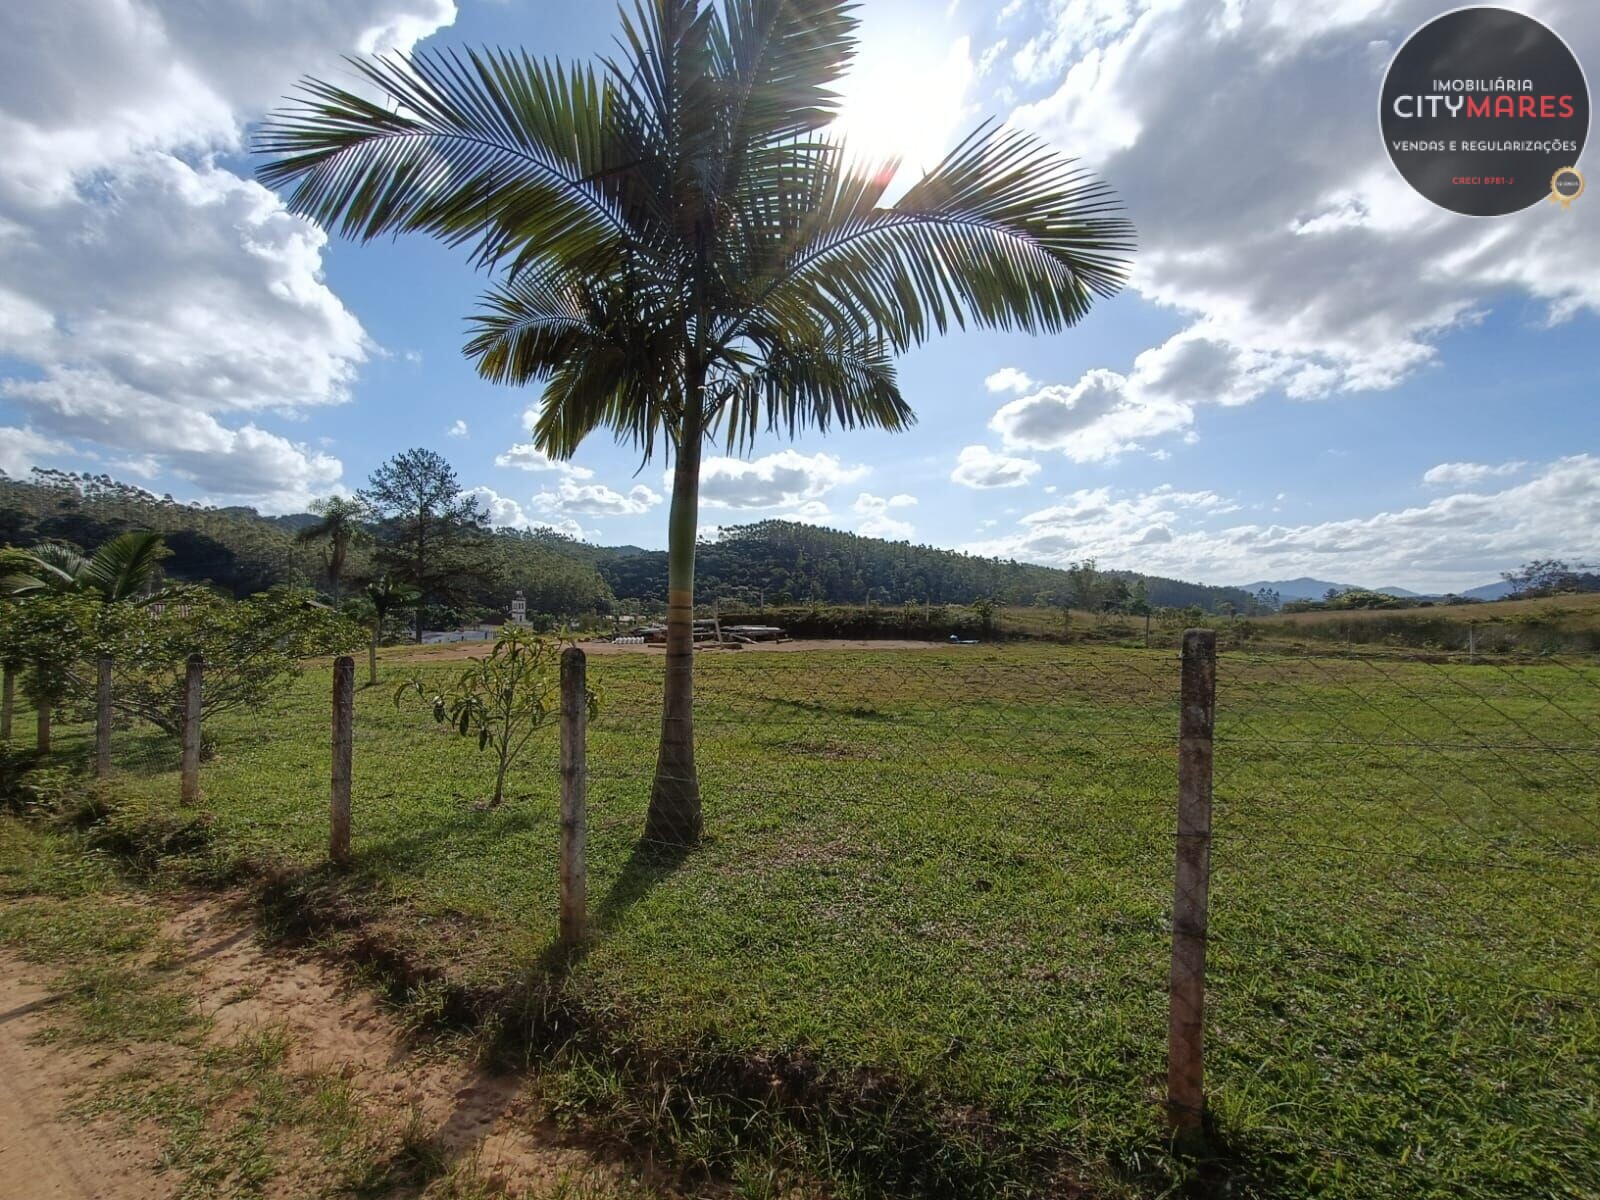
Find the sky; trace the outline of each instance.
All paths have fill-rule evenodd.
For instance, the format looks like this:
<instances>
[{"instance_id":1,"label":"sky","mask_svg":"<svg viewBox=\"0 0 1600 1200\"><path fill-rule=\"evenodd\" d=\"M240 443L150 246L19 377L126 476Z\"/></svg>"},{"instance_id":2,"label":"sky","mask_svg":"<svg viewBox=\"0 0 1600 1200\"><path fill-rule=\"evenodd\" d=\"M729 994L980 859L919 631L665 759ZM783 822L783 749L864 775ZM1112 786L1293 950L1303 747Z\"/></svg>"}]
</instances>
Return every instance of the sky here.
<instances>
[{"instance_id":1,"label":"sky","mask_svg":"<svg viewBox=\"0 0 1600 1200\"><path fill-rule=\"evenodd\" d=\"M1412 194L1388 163L1375 118L1383 71L1401 42L1452 0L865 0L857 66L843 89L846 143L904 158L903 182L990 116L1032 130L1112 185L1139 233L1129 286L1060 335L953 332L901 358L901 388L920 418L909 432L765 437L742 459L710 453L702 471L702 530L777 517L1059 566L1077 560L1218 584L1300 576L1434 592L1477 585L1532 557L1600 561L1600 194L1492 220L1453 215ZM440 45L512 45L566 60L610 53L619 22L611 4L519 0L55 0L0 8L0 471L22 476L35 465L106 473L182 499L296 512L317 496L357 489L384 458L417 445L444 452L499 525L553 527L601 544L665 545L667 466L594 434L570 463L552 463L529 445L537 392L482 383L461 354L465 321L488 282L455 251L419 237L357 245L327 237L255 180L250 131L303 74L349 79L340 56ZM1507 3L1547 22L1588 67L1600 62L1600 5L1588 0Z\"/></svg>"}]
</instances>

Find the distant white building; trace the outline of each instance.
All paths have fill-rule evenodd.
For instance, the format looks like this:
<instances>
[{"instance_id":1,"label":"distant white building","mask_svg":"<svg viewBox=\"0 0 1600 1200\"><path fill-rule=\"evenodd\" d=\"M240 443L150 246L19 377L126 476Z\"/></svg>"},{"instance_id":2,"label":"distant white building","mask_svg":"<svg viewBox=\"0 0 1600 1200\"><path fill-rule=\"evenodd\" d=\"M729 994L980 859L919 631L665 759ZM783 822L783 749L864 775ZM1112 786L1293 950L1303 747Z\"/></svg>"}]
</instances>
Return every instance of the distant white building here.
<instances>
[{"instance_id":1,"label":"distant white building","mask_svg":"<svg viewBox=\"0 0 1600 1200\"><path fill-rule=\"evenodd\" d=\"M526 617L527 605L523 591L518 590L515 594L510 606L510 619L512 624L523 625L527 623Z\"/></svg>"}]
</instances>

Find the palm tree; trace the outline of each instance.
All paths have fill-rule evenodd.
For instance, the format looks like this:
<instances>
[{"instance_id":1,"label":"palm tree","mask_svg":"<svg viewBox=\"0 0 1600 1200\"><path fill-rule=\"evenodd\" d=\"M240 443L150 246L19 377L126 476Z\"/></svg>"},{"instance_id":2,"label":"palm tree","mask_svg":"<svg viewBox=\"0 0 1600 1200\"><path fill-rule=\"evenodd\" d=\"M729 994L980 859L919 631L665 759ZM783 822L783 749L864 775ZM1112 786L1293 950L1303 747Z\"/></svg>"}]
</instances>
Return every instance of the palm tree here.
<instances>
[{"instance_id":1,"label":"palm tree","mask_svg":"<svg viewBox=\"0 0 1600 1200\"><path fill-rule=\"evenodd\" d=\"M342 577L350 548L362 542L367 536L363 523L369 514L367 508L360 500L335 495L311 502L310 512L319 517L318 521L301 529L295 536L296 542L303 545L326 542L325 568L330 584L333 600L336 605L340 598Z\"/></svg>"},{"instance_id":2,"label":"palm tree","mask_svg":"<svg viewBox=\"0 0 1600 1200\"><path fill-rule=\"evenodd\" d=\"M0 580L0 593L16 596L73 592L93 595L110 604L147 596L157 575L159 561L169 553L159 533L133 530L109 539L87 557L63 543L45 542L25 552L11 552L6 559L7 574Z\"/></svg>"},{"instance_id":3,"label":"palm tree","mask_svg":"<svg viewBox=\"0 0 1600 1200\"><path fill-rule=\"evenodd\" d=\"M385 619L392 610L414 604L421 599L420 591L409 584L398 581L385 574L367 584L365 592L374 609L374 620L371 640L369 646L369 686L374 686L378 683L377 668L377 652Z\"/></svg>"},{"instance_id":4,"label":"palm tree","mask_svg":"<svg viewBox=\"0 0 1600 1200\"><path fill-rule=\"evenodd\" d=\"M1072 324L1122 283L1132 232L1107 189L1027 133L984 124L891 203L886 197L897 163L856 164L826 131L837 114L836 84L855 55L857 23L846 0L643 0L623 20L622 54L595 67L554 64L507 51L421 53L355 63L364 83L388 99L306 79L299 100L267 121L257 146L271 158L260 174L270 186L292 185L292 209L361 240L415 230L470 248L476 264L499 270L466 351L487 380L544 385L534 442L552 457L569 458L588 434L603 426L650 457L661 446L675 458L669 522L668 650L661 740L645 833L647 841L693 844L702 824L692 731L692 631L699 469L707 439L748 448L761 430L869 426L898 431L915 420L897 385L892 356L955 323L1046 333Z\"/></svg>"}]
</instances>

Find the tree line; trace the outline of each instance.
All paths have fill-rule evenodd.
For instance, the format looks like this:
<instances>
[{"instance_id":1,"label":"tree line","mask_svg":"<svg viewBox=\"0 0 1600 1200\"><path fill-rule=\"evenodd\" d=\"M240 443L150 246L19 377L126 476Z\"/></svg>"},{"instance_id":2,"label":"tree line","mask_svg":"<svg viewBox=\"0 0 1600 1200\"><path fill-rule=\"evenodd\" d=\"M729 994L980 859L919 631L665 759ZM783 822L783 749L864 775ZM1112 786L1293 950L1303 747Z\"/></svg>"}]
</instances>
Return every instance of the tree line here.
<instances>
[{"instance_id":1,"label":"tree line","mask_svg":"<svg viewBox=\"0 0 1600 1200\"><path fill-rule=\"evenodd\" d=\"M1252 600L1243 590L1100 569L1092 559L1057 568L869 537L797 522L770 520L721 530L718 540L702 543L698 551L695 596L697 603L772 604L973 604L984 600L1013 605L1132 611L1143 604L1158 608L1197 606L1212 612L1229 602L1242 610ZM666 600L665 553L626 547L601 552L597 564L615 595L660 604Z\"/></svg>"},{"instance_id":2,"label":"tree line","mask_svg":"<svg viewBox=\"0 0 1600 1200\"><path fill-rule=\"evenodd\" d=\"M237 598L281 586L316 588L335 605L360 606L368 584L381 580L415 588L422 603L407 604L413 638L421 626L437 628L505 617L513 593L523 591L530 615L560 618L625 611L656 612L667 603L667 554L632 546L600 547L548 530L493 530L446 460L432 450L414 449L384 462L354 496L324 497L306 513L269 517L248 508L189 505L104 476L37 470L28 481L0 477L0 542L21 547L57 542L87 551L133 529L161 533L168 552L160 567L166 580L210 585ZM728 529L700 546L695 598L699 604L971 604L982 602L1111 611L1196 607L1207 612L1253 610L1255 600L1241 590L1099 568L1092 559L1057 568L869 537L795 522L769 520Z\"/></svg>"},{"instance_id":3,"label":"tree line","mask_svg":"<svg viewBox=\"0 0 1600 1200\"><path fill-rule=\"evenodd\" d=\"M505 616L514 592L523 591L530 613L561 616L610 611L616 600L590 558L572 551L570 540L542 531L490 530L479 505L463 493L452 467L432 450L410 450L385 462L354 497L324 497L307 513L269 518L248 507L218 507L179 502L107 476L36 470L27 481L0 476L0 544L23 548L52 543L87 552L131 530L161 533L167 552L159 567L165 582L203 584L239 599L276 587L315 588L330 604L360 607L365 584L380 580L403 582L419 591L422 603L411 608L414 635L419 624L437 628Z\"/></svg>"}]
</instances>

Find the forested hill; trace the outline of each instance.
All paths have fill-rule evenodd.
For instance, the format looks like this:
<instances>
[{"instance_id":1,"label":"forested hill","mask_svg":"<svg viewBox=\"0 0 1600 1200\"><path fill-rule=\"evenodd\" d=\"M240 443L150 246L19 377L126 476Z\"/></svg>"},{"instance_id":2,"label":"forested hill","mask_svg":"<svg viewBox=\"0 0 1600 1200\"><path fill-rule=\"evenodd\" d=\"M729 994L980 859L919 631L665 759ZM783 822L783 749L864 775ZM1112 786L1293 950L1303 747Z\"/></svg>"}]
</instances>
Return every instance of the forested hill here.
<instances>
[{"instance_id":1,"label":"forested hill","mask_svg":"<svg viewBox=\"0 0 1600 1200\"><path fill-rule=\"evenodd\" d=\"M1124 572L1088 574L889 541L794 522L768 521L723 530L719 540L701 545L697 561L697 600L851 603L967 603L988 598L1009 604L1100 606L1128 600L1142 577L1149 604L1160 607L1246 605L1246 592ZM162 565L170 578L213 584L241 596L279 584L326 585L320 549L296 542L296 532L317 520L308 513L266 518L249 508L213 508L184 504L105 477L36 471L28 482L0 476L0 545L28 546L43 540L64 540L86 550L129 528L161 531L173 553ZM512 592L525 591L531 612L572 613L611 608L616 599L650 606L665 604L666 554L633 546L599 547L546 531L484 533L475 578L464 582L459 618L472 619L506 612ZM356 584L374 572L366 547L354 548L346 577Z\"/></svg>"},{"instance_id":2,"label":"forested hill","mask_svg":"<svg viewBox=\"0 0 1600 1200\"><path fill-rule=\"evenodd\" d=\"M1008 604L1096 607L1126 601L1143 578L1148 602L1156 607L1183 607L1194 604L1210 611L1226 600L1242 608L1250 599L1244 591L1116 571L1085 577L1066 570L869 537L801 523L773 520L721 530L720 539L700 546L696 563L696 600L758 601L777 604L811 601L834 603L899 602L963 603L992 598ZM629 547L597 551L597 565L616 595L665 603L666 554ZM1086 583L1093 595L1083 595Z\"/></svg>"},{"instance_id":3,"label":"forested hill","mask_svg":"<svg viewBox=\"0 0 1600 1200\"><path fill-rule=\"evenodd\" d=\"M171 554L160 564L165 577L182 582L207 583L241 597L278 585L328 587L323 547L297 541L295 534L318 521L311 513L267 518L246 507L211 508L179 502L106 477L37 470L28 482L0 476L0 545L27 547L46 540L64 541L87 551L127 529L160 531ZM572 614L612 608L613 597L589 554L575 553L571 541L554 534L476 531L462 557L463 570L431 619L441 623L469 621L507 612L512 594L523 590L532 612ZM348 592L376 575L373 529L351 549L345 572Z\"/></svg>"}]
</instances>

